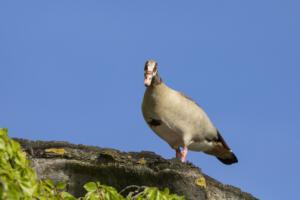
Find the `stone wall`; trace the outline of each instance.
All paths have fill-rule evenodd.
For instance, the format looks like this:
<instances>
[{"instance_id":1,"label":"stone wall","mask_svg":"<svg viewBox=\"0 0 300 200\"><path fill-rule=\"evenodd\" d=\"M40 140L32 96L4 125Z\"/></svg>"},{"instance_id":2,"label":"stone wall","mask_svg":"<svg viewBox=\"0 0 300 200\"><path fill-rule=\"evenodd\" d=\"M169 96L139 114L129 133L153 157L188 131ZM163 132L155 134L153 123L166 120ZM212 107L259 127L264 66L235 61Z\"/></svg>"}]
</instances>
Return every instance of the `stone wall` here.
<instances>
[{"instance_id":1,"label":"stone wall","mask_svg":"<svg viewBox=\"0 0 300 200\"><path fill-rule=\"evenodd\" d=\"M219 200L223 199L238 200L252 200L257 199L250 194L246 193L235 187L223 184L204 174L201 170L190 163L183 164L175 159L167 160L152 152L123 152L113 149L95 147L80 145L76 145L65 142L45 141L32 141L20 139L14 139L19 142L32 161L32 164L40 178L49 178L55 181L64 181L69 183L68 187L68 191L75 196L82 196L85 192L83 188L84 183L91 181L99 181L103 184L106 184L114 187L119 191L131 185L144 186L154 186L163 189L167 187L173 193L185 196L187 200Z\"/></svg>"}]
</instances>

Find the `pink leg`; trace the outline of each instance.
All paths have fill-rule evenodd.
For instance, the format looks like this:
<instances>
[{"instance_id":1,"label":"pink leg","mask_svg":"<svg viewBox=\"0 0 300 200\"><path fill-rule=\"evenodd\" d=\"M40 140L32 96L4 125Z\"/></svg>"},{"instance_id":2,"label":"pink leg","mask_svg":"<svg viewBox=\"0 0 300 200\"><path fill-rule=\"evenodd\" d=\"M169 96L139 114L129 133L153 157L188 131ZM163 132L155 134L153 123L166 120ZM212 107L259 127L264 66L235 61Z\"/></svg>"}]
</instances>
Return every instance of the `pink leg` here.
<instances>
[{"instance_id":1,"label":"pink leg","mask_svg":"<svg viewBox=\"0 0 300 200\"><path fill-rule=\"evenodd\" d=\"M187 147L183 147L183 149L181 151L181 155L180 159L181 157L181 162L186 162L187 152L188 154L188 148Z\"/></svg>"},{"instance_id":2,"label":"pink leg","mask_svg":"<svg viewBox=\"0 0 300 200\"><path fill-rule=\"evenodd\" d=\"M189 148L186 147L182 148L182 150L179 148L176 149L176 158L178 158L182 161L180 162L186 162L187 152L188 154L188 149Z\"/></svg>"}]
</instances>

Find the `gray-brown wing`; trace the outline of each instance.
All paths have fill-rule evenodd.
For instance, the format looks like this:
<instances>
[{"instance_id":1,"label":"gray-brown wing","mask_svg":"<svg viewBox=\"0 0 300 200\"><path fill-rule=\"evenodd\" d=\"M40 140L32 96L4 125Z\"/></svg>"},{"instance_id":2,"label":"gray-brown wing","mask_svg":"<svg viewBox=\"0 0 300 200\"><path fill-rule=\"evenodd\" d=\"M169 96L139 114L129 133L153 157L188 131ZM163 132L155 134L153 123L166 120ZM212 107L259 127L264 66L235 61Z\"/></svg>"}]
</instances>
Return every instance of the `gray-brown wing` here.
<instances>
[{"instance_id":1,"label":"gray-brown wing","mask_svg":"<svg viewBox=\"0 0 300 200\"><path fill-rule=\"evenodd\" d=\"M194 103L200 107L200 105L190 97L183 93L184 92L179 92L180 95Z\"/></svg>"},{"instance_id":2,"label":"gray-brown wing","mask_svg":"<svg viewBox=\"0 0 300 200\"><path fill-rule=\"evenodd\" d=\"M192 102L200 108L205 114L206 115L207 115L202 107L195 101L193 99L182 92L179 92L180 95L191 102Z\"/></svg>"}]
</instances>

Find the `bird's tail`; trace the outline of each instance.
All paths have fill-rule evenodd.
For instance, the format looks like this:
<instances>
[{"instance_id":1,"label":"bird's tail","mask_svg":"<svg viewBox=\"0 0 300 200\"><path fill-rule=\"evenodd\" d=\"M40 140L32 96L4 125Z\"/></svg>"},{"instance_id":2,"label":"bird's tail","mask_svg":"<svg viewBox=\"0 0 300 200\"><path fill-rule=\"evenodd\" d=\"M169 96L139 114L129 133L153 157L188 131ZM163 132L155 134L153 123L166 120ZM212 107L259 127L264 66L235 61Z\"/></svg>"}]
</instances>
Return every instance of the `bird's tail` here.
<instances>
[{"instance_id":1,"label":"bird's tail","mask_svg":"<svg viewBox=\"0 0 300 200\"><path fill-rule=\"evenodd\" d=\"M234 163L237 163L238 161L237 157L235 155L225 141L219 132L220 131L217 131L218 137L218 141L222 144L223 148L223 150L221 154L217 154L216 156L218 160L219 160L223 163L227 165L230 165Z\"/></svg>"},{"instance_id":2,"label":"bird's tail","mask_svg":"<svg viewBox=\"0 0 300 200\"><path fill-rule=\"evenodd\" d=\"M227 152L221 156L217 156L215 157L223 163L227 165L232 165L230 164L237 163L238 161L238 160L234 153L230 150L227 151L229 152Z\"/></svg>"}]
</instances>

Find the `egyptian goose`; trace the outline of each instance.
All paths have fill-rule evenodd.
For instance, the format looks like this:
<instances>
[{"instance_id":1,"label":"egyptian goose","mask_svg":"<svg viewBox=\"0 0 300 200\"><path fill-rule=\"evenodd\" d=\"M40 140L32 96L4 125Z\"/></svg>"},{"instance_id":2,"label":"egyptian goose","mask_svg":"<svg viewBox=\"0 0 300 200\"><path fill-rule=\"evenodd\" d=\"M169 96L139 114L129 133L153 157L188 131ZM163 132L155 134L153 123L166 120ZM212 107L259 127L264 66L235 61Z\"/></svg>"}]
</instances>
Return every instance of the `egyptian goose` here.
<instances>
[{"instance_id":1,"label":"egyptian goose","mask_svg":"<svg viewBox=\"0 0 300 200\"><path fill-rule=\"evenodd\" d=\"M181 93L168 87L161 79L158 73L157 62L153 60L149 60L145 63L144 74L144 83L147 88L144 95L142 106L143 117L149 126L155 133L169 144L176 152L176 158L179 158L182 162L186 162L186 158L188 151L188 149L192 151L201 151L207 154L213 155L223 163L229 165L238 162L237 158L213 124L203 109L192 100Z\"/></svg>"}]
</instances>

